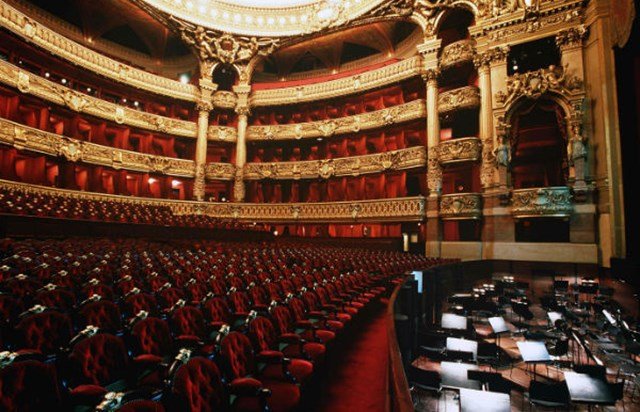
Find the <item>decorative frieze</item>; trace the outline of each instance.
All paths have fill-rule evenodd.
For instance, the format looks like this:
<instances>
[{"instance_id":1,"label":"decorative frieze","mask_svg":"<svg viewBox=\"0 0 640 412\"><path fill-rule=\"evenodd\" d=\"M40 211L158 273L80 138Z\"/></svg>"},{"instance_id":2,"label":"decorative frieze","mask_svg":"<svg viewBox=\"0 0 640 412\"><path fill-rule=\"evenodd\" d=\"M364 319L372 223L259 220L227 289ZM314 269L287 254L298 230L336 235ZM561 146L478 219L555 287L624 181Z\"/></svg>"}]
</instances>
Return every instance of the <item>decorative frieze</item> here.
<instances>
[{"instance_id":1,"label":"decorative frieze","mask_svg":"<svg viewBox=\"0 0 640 412\"><path fill-rule=\"evenodd\" d=\"M256 221L268 223L301 223L376 222L392 222L423 221L425 213L424 197L413 197L352 202L298 203L264 204L230 203L207 203L198 205L197 209L190 205L184 204L172 209L175 214L201 214L218 218L252 222Z\"/></svg>"},{"instance_id":2,"label":"decorative frieze","mask_svg":"<svg viewBox=\"0 0 640 412\"><path fill-rule=\"evenodd\" d=\"M458 193L456 194L441 195L440 200L440 208L439 215L441 219L446 220L481 219L482 213L482 196L478 193Z\"/></svg>"},{"instance_id":3,"label":"decorative frieze","mask_svg":"<svg viewBox=\"0 0 640 412\"><path fill-rule=\"evenodd\" d=\"M588 34L588 30L585 26L582 25L574 27L561 31L556 35L556 44L560 49L564 48L581 47Z\"/></svg>"},{"instance_id":4,"label":"decorative frieze","mask_svg":"<svg viewBox=\"0 0 640 412\"><path fill-rule=\"evenodd\" d=\"M26 40L35 44L45 50L83 68L94 72L117 82L130 85L150 92L180 100L195 101L197 94L197 89L194 85L186 84L150 73L119 62L79 44L61 35L37 22L3 1L0 1L0 26L22 37Z\"/></svg>"},{"instance_id":5,"label":"decorative frieze","mask_svg":"<svg viewBox=\"0 0 640 412\"><path fill-rule=\"evenodd\" d=\"M184 201L164 199L155 199L68 190L0 180L0 189L6 190L15 189L44 196L62 196L66 198L101 202L108 201L115 201L130 205L153 207L168 207L174 215L204 215L224 220L230 220L247 222L284 223L387 222L396 222L423 221L425 214L425 197L412 197L348 202L258 204L248 203L229 203Z\"/></svg>"},{"instance_id":6,"label":"decorative frieze","mask_svg":"<svg viewBox=\"0 0 640 412\"><path fill-rule=\"evenodd\" d=\"M426 116L424 100L416 100L411 102L372 112L351 116L312 122L281 125L257 126L249 126L247 130L247 140L251 141L284 140L294 140L322 137L329 137L349 133L356 133L363 130L369 130L422 118Z\"/></svg>"},{"instance_id":7,"label":"decorative frieze","mask_svg":"<svg viewBox=\"0 0 640 412\"><path fill-rule=\"evenodd\" d=\"M224 180L233 181L236 173L236 169L234 165L229 163L221 163L214 162L206 164L205 169L205 173L206 179L211 180Z\"/></svg>"},{"instance_id":8,"label":"decorative frieze","mask_svg":"<svg viewBox=\"0 0 640 412\"><path fill-rule=\"evenodd\" d=\"M309 84L300 86L261 90L255 90L251 98L251 107L294 104L318 100L334 98L363 92L372 89L387 86L421 74L421 60L418 55L378 69L368 71L351 76L329 81Z\"/></svg>"},{"instance_id":9,"label":"decorative frieze","mask_svg":"<svg viewBox=\"0 0 640 412\"><path fill-rule=\"evenodd\" d=\"M439 63L440 70L444 70L450 67L456 66L466 62L470 62L473 61L475 54L475 40L464 39L450 44L444 47L440 56Z\"/></svg>"},{"instance_id":10,"label":"decorative frieze","mask_svg":"<svg viewBox=\"0 0 640 412\"><path fill-rule=\"evenodd\" d=\"M583 81L575 76L568 75L563 68L555 66L551 66L547 69L540 69L535 71L511 75L507 81L507 93L501 91L496 94L496 101L500 104L508 104L521 97L533 99L538 99L547 92L551 91L567 95L583 92Z\"/></svg>"},{"instance_id":11,"label":"decorative frieze","mask_svg":"<svg viewBox=\"0 0 640 412\"><path fill-rule=\"evenodd\" d=\"M566 217L570 216L573 210L572 194L569 187L547 187L543 188L536 188L513 190L511 202L512 210L512 215L517 218L538 217Z\"/></svg>"},{"instance_id":12,"label":"decorative frieze","mask_svg":"<svg viewBox=\"0 0 640 412\"><path fill-rule=\"evenodd\" d=\"M138 128L184 137L196 137L196 123L161 116L132 109L84 94L31 73L25 72L12 64L0 60L0 82L17 89L21 92L35 96L52 103L67 107L74 111L87 114L110 121Z\"/></svg>"},{"instance_id":13,"label":"decorative frieze","mask_svg":"<svg viewBox=\"0 0 640 412\"><path fill-rule=\"evenodd\" d=\"M41 153L46 155L63 157L72 162L79 162L110 167L116 169L123 169L135 171L185 177L194 177L195 171L195 165L193 161L189 160L158 156L109 147L66 137L21 125L4 119L0 119L0 144L10 145L17 149Z\"/></svg>"},{"instance_id":14,"label":"decorative frieze","mask_svg":"<svg viewBox=\"0 0 640 412\"><path fill-rule=\"evenodd\" d=\"M440 142L439 147L439 160L441 164L446 164L469 161L476 161L480 159L482 154L482 146L479 138L475 137L469 137L465 138L456 138Z\"/></svg>"},{"instance_id":15,"label":"decorative frieze","mask_svg":"<svg viewBox=\"0 0 640 412\"><path fill-rule=\"evenodd\" d=\"M365 174L380 173L389 170L403 170L417 168L426 166L426 151L423 146L369 155L310 161L262 163L246 163L244 171L244 180L276 179L315 179L319 178L326 179L333 177L350 176L357 176Z\"/></svg>"},{"instance_id":16,"label":"decorative frieze","mask_svg":"<svg viewBox=\"0 0 640 412\"><path fill-rule=\"evenodd\" d=\"M212 125L208 127L208 141L231 142L235 142L237 139L237 130L235 127Z\"/></svg>"},{"instance_id":17,"label":"decorative frieze","mask_svg":"<svg viewBox=\"0 0 640 412\"><path fill-rule=\"evenodd\" d=\"M441 93L438 97L438 111L440 115L445 115L456 111L468 109L474 109L480 107L480 96L479 89L474 86L466 86Z\"/></svg>"}]
</instances>

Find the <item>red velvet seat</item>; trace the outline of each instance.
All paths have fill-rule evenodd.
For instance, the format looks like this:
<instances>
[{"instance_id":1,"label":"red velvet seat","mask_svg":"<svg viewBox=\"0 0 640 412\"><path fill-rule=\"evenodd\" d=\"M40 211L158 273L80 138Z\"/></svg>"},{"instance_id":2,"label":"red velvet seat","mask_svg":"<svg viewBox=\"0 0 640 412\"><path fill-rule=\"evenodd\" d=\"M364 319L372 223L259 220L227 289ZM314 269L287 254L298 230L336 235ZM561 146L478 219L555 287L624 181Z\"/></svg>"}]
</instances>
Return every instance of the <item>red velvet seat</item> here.
<instances>
[{"instance_id":1,"label":"red velvet seat","mask_svg":"<svg viewBox=\"0 0 640 412\"><path fill-rule=\"evenodd\" d=\"M326 346L322 344L320 338L317 333L318 329L311 324L304 324L300 323L294 327L294 320L289 308L285 306L277 306L271 312L273 323L276 328L280 340L291 343L281 351L288 357L301 357L309 359L316 364L322 361L326 352ZM312 339L306 342L299 333L309 332Z\"/></svg>"},{"instance_id":2,"label":"red velvet seat","mask_svg":"<svg viewBox=\"0 0 640 412\"><path fill-rule=\"evenodd\" d=\"M22 319L15 328L18 335L17 349L26 349L35 350L43 354L48 355L57 353L67 346L73 334L72 322L67 315L53 310L42 312L28 316Z\"/></svg>"},{"instance_id":3,"label":"red velvet seat","mask_svg":"<svg viewBox=\"0 0 640 412\"><path fill-rule=\"evenodd\" d=\"M72 388L70 394L74 404L87 405L96 405L108 391L104 386L111 385L112 390L123 391L127 386L129 360L125 346L121 339L109 334L100 333L76 343L69 357L69 363L71 368L70 387Z\"/></svg>"},{"instance_id":4,"label":"red velvet seat","mask_svg":"<svg viewBox=\"0 0 640 412\"><path fill-rule=\"evenodd\" d=\"M158 306L157 302L154 296L148 293L138 293L136 294L132 294L125 298L124 305L124 309L125 313L129 316L134 316L142 310L146 311L151 315L156 315L159 313Z\"/></svg>"},{"instance_id":5,"label":"red velvet seat","mask_svg":"<svg viewBox=\"0 0 640 412\"><path fill-rule=\"evenodd\" d=\"M191 359L177 370L176 374L173 381L171 392L174 398L174 410L208 412L227 410L228 403L220 372L216 364L208 359L200 357L196 357Z\"/></svg>"},{"instance_id":6,"label":"red velvet seat","mask_svg":"<svg viewBox=\"0 0 640 412\"><path fill-rule=\"evenodd\" d=\"M185 300L185 295L182 290L175 287L170 287L165 289L158 293L159 301L163 309L168 309L174 306L179 300Z\"/></svg>"},{"instance_id":7,"label":"red velvet seat","mask_svg":"<svg viewBox=\"0 0 640 412\"><path fill-rule=\"evenodd\" d=\"M225 324L232 325L233 323L232 315L228 305L225 299L220 297L215 297L206 300L202 305L202 310L205 317L211 327L217 330Z\"/></svg>"},{"instance_id":8,"label":"red velvet seat","mask_svg":"<svg viewBox=\"0 0 640 412\"><path fill-rule=\"evenodd\" d=\"M313 374L313 364L307 360L310 356L305 352L299 337L295 340L292 335L280 339L272 323L268 318L262 317L256 317L249 325L249 335L254 345L258 358L264 357L275 358L285 358L285 354L279 350L280 344L289 349L289 352L297 358L291 358L287 370L295 378L296 382L303 383L307 381ZM267 364L260 372L265 376L275 378L284 379L282 364L275 363Z\"/></svg>"},{"instance_id":9,"label":"red velvet seat","mask_svg":"<svg viewBox=\"0 0 640 412\"><path fill-rule=\"evenodd\" d=\"M81 325L82 327L90 325L96 326L102 331L114 333L120 330L122 326L121 321L121 316L119 308L115 303L107 300L94 301L87 304L80 309Z\"/></svg>"},{"instance_id":10,"label":"red velvet seat","mask_svg":"<svg viewBox=\"0 0 640 412\"><path fill-rule=\"evenodd\" d=\"M230 332L222 341L220 351L228 371L231 387L247 387L253 390L262 387L269 389L271 393L267 400L268 408L274 412L280 412L291 411L299 405L301 393L298 385L286 379L269 378L261 375L257 370L256 360L252 346L248 337L238 332ZM261 409L258 400L254 398L239 398L235 404L235 409L243 411L256 411Z\"/></svg>"},{"instance_id":11,"label":"red velvet seat","mask_svg":"<svg viewBox=\"0 0 640 412\"><path fill-rule=\"evenodd\" d=\"M32 360L24 361L16 361L0 369L0 410L7 412L33 412L61 410L61 399L55 366Z\"/></svg>"},{"instance_id":12,"label":"red velvet seat","mask_svg":"<svg viewBox=\"0 0 640 412\"><path fill-rule=\"evenodd\" d=\"M62 311L67 311L72 309L76 303L75 296L70 290L59 288L49 290L45 290L37 293L34 299L34 303L42 305L46 307L59 309Z\"/></svg>"},{"instance_id":13,"label":"red velvet seat","mask_svg":"<svg viewBox=\"0 0 640 412\"><path fill-rule=\"evenodd\" d=\"M135 359L133 360L139 361L159 363L169 358L174 354L173 341L168 324L163 320L152 316L134 323L131 333L133 339Z\"/></svg>"},{"instance_id":14,"label":"red velvet seat","mask_svg":"<svg viewBox=\"0 0 640 412\"><path fill-rule=\"evenodd\" d=\"M336 337L336 331L341 330L344 326L340 321L334 321L324 318L313 318L308 315L302 300L298 298L292 298L288 300L288 305L291 311L296 327L308 329L302 333L303 338L313 342L316 338L323 343L329 343Z\"/></svg>"}]
</instances>

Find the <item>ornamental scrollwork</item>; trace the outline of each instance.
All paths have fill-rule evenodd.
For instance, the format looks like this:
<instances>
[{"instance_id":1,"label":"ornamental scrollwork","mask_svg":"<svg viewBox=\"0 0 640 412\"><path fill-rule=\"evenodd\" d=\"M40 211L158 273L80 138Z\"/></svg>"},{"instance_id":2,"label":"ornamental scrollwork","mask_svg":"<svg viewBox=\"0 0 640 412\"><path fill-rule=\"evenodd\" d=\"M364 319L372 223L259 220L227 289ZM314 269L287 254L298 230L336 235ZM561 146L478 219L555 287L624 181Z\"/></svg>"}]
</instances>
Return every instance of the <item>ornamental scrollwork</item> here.
<instances>
[{"instance_id":1,"label":"ornamental scrollwork","mask_svg":"<svg viewBox=\"0 0 640 412\"><path fill-rule=\"evenodd\" d=\"M479 89L474 86L467 86L460 88L441 93L438 97L438 112L442 115L461 110L478 108L480 105L480 96Z\"/></svg>"},{"instance_id":2,"label":"ornamental scrollwork","mask_svg":"<svg viewBox=\"0 0 640 412\"><path fill-rule=\"evenodd\" d=\"M585 26L581 25L579 26L570 28L566 30L560 31L556 36L556 43L559 48L569 47L582 46L583 42L588 34L588 30Z\"/></svg>"},{"instance_id":3,"label":"ornamental scrollwork","mask_svg":"<svg viewBox=\"0 0 640 412\"><path fill-rule=\"evenodd\" d=\"M439 65L441 70L464 63L464 62L473 61L475 54L475 41L465 39L449 44L443 48L439 60Z\"/></svg>"},{"instance_id":4,"label":"ornamental scrollwork","mask_svg":"<svg viewBox=\"0 0 640 412\"><path fill-rule=\"evenodd\" d=\"M557 66L552 65L547 69L540 69L535 71L511 75L507 81L507 92L498 92L496 95L496 101L501 104L506 104L519 98L524 97L532 99L538 99L546 93L552 91L562 94L569 94L582 91L583 87L583 81L575 76L567 75L567 70Z\"/></svg>"},{"instance_id":5,"label":"ornamental scrollwork","mask_svg":"<svg viewBox=\"0 0 640 412\"><path fill-rule=\"evenodd\" d=\"M445 164L468 161L476 161L480 159L482 150L480 140L475 137L470 137L468 138L460 138L452 139L440 142L438 151L439 155L439 160L441 164Z\"/></svg>"},{"instance_id":6,"label":"ornamental scrollwork","mask_svg":"<svg viewBox=\"0 0 640 412\"><path fill-rule=\"evenodd\" d=\"M247 131L247 140L289 140L307 138L328 137L348 133L356 133L362 130L368 130L422 118L426 116L424 100L415 100L408 103L358 115L344 117L319 121L293 124L257 126L248 126Z\"/></svg>"},{"instance_id":7,"label":"ornamental scrollwork","mask_svg":"<svg viewBox=\"0 0 640 412\"><path fill-rule=\"evenodd\" d=\"M212 102L215 107L226 109L235 109L236 105L238 101L238 96L234 92L228 91L224 91L220 90L215 92L212 97Z\"/></svg>"},{"instance_id":8,"label":"ornamental scrollwork","mask_svg":"<svg viewBox=\"0 0 640 412\"><path fill-rule=\"evenodd\" d=\"M362 174L379 173L388 170L403 170L426 166L426 151L424 147L412 147L412 148L369 155L311 161L286 162L270 163L247 163L244 177L248 180L273 179L312 179L321 178L326 179L341 176L356 176Z\"/></svg>"},{"instance_id":9,"label":"ornamental scrollwork","mask_svg":"<svg viewBox=\"0 0 640 412\"><path fill-rule=\"evenodd\" d=\"M572 194L569 187L547 187L543 188L521 189L513 191L511 200L512 214L516 217L522 218L526 217L547 216L565 217L570 216L573 210Z\"/></svg>"},{"instance_id":10,"label":"ornamental scrollwork","mask_svg":"<svg viewBox=\"0 0 640 412\"><path fill-rule=\"evenodd\" d=\"M482 215L482 195L475 193L460 193L458 194L442 195L440 199L440 205L439 216L443 219L479 219Z\"/></svg>"},{"instance_id":11,"label":"ornamental scrollwork","mask_svg":"<svg viewBox=\"0 0 640 412\"><path fill-rule=\"evenodd\" d=\"M213 162L211 163L207 163L205 167L205 171L206 179L211 180L233 180L240 172L240 177L242 177L242 169L237 168L233 165L228 163L223 163Z\"/></svg>"},{"instance_id":12,"label":"ornamental scrollwork","mask_svg":"<svg viewBox=\"0 0 640 412\"><path fill-rule=\"evenodd\" d=\"M201 63L208 63L208 68L212 68L215 63L233 64L246 63L256 55L266 56L272 53L279 45L279 40L272 38L264 38L240 36L235 36L228 33L223 33L184 21L171 15L170 19L176 27L182 39L190 46L197 50Z\"/></svg>"},{"instance_id":13,"label":"ornamental scrollwork","mask_svg":"<svg viewBox=\"0 0 640 412\"><path fill-rule=\"evenodd\" d=\"M174 176L193 177L194 162L189 160L158 156L109 147L75 139L36 129L6 120L0 118L0 143L12 146L20 150L35 152L53 156L61 156L71 162L81 162L91 164L135 171L156 172Z\"/></svg>"}]
</instances>

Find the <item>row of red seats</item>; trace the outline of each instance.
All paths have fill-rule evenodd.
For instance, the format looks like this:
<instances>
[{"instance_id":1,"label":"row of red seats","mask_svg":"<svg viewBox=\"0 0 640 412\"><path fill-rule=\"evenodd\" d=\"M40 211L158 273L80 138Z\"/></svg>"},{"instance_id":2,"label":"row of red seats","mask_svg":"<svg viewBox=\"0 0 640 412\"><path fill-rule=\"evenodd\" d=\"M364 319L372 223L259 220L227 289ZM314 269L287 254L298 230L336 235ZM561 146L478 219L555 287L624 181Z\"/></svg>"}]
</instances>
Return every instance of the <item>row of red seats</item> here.
<instances>
[{"instance_id":1,"label":"row of red seats","mask_svg":"<svg viewBox=\"0 0 640 412\"><path fill-rule=\"evenodd\" d=\"M106 240L20 241L4 240L1 245L0 311L8 321L5 330L16 330L5 337L0 384L0 410L36 410L43 405L115 409L114 404L172 410L260 410L267 406L272 410L290 410L298 406L303 392L338 336L383 293L388 282L404 271L439 263L422 257L391 252L251 243L225 244L212 242L163 244L129 240L116 242ZM162 398L160 403L126 402L130 397ZM37 376L25 388L27 376ZM30 396L36 388L39 396Z\"/></svg>"},{"instance_id":2,"label":"row of red seats","mask_svg":"<svg viewBox=\"0 0 640 412\"><path fill-rule=\"evenodd\" d=\"M0 214L12 214L67 219L140 224L183 227L206 228L236 229L262 231L269 230L265 226L225 221L212 217L200 215L174 215L168 206L162 206L127 203L115 200L96 200L85 198L70 198L66 193L54 194L45 194L13 187L0 187Z\"/></svg>"}]
</instances>

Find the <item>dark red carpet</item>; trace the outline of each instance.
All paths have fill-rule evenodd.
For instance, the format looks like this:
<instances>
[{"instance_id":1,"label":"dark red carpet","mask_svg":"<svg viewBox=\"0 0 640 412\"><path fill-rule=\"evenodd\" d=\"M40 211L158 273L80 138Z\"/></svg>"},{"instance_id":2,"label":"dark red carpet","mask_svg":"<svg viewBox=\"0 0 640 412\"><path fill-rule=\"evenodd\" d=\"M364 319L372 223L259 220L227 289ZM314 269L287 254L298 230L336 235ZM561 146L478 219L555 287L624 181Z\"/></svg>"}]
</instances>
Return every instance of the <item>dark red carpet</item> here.
<instances>
[{"instance_id":1,"label":"dark red carpet","mask_svg":"<svg viewBox=\"0 0 640 412\"><path fill-rule=\"evenodd\" d=\"M385 382L387 374L388 364L387 330L384 316L385 310L380 303L380 307L373 310L368 319L363 319L361 326L353 325L358 329L354 331L351 341L329 365L328 375L325 386L319 395L319 403L315 409L319 412L341 412L384 411L386 387Z\"/></svg>"}]
</instances>

